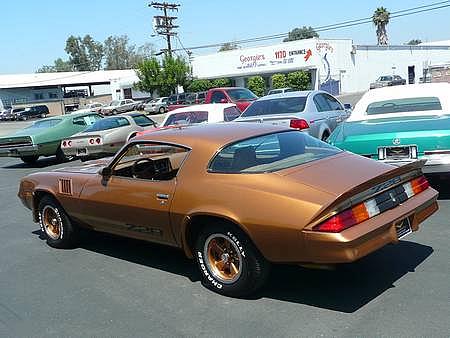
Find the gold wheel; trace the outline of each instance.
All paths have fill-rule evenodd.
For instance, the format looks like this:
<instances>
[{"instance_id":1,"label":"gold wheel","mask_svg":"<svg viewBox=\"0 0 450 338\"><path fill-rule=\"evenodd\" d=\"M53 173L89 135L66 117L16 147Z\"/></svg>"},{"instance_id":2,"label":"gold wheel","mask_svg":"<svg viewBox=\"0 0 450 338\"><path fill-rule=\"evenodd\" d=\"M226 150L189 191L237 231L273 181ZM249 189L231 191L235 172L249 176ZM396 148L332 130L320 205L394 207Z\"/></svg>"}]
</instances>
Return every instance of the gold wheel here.
<instances>
[{"instance_id":1,"label":"gold wheel","mask_svg":"<svg viewBox=\"0 0 450 338\"><path fill-rule=\"evenodd\" d=\"M242 256L238 247L229 237L221 234L213 234L207 238L204 245L204 254L206 264L210 272L220 281L225 284L230 284L239 279L242 269Z\"/></svg>"},{"instance_id":2,"label":"gold wheel","mask_svg":"<svg viewBox=\"0 0 450 338\"><path fill-rule=\"evenodd\" d=\"M46 234L51 238L56 240L60 238L62 231L62 221L57 209L47 204L42 211L42 225Z\"/></svg>"}]
</instances>

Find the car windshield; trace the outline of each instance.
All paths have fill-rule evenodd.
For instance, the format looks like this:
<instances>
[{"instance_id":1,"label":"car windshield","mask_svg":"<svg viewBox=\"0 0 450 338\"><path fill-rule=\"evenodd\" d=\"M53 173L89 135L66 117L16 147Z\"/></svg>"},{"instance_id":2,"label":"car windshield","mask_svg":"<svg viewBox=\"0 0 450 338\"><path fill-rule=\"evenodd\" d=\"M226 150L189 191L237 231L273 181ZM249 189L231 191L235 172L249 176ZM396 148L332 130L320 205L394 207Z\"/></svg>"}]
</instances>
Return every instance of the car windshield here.
<instances>
[{"instance_id":1,"label":"car windshield","mask_svg":"<svg viewBox=\"0 0 450 338\"><path fill-rule=\"evenodd\" d=\"M113 101L108 105L111 106L117 106L121 103L118 101Z\"/></svg>"},{"instance_id":2,"label":"car windshield","mask_svg":"<svg viewBox=\"0 0 450 338\"><path fill-rule=\"evenodd\" d=\"M382 76L380 79L380 81L388 81L392 80L392 77L390 76Z\"/></svg>"},{"instance_id":3,"label":"car windshield","mask_svg":"<svg viewBox=\"0 0 450 338\"><path fill-rule=\"evenodd\" d=\"M130 125L129 121L126 118L122 117L114 117L110 118L107 118L101 119L97 121L89 127L88 128L83 131L85 132L89 132L105 130L117 128L125 126Z\"/></svg>"},{"instance_id":4,"label":"car windshield","mask_svg":"<svg viewBox=\"0 0 450 338\"><path fill-rule=\"evenodd\" d=\"M210 163L209 172L232 173L257 173L272 172L300 165L334 155L342 151L341 150L299 131L284 131L265 135L239 141L227 146L216 155Z\"/></svg>"},{"instance_id":5,"label":"car windshield","mask_svg":"<svg viewBox=\"0 0 450 338\"><path fill-rule=\"evenodd\" d=\"M26 129L48 128L52 127L58 124L63 120L61 119L44 119L39 121L38 121L33 124Z\"/></svg>"},{"instance_id":6,"label":"car windshield","mask_svg":"<svg viewBox=\"0 0 450 338\"><path fill-rule=\"evenodd\" d=\"M280 98L263 100L255 101L243 112L242 116L244 117L265 115L276 114L289 114L298 113L304 111L306 103L306 97L288 97L284 98Z\"/></svg>"},{"instance_id":7,"label":"car windshield","mask_svg":"<svg viewBox=\"0 0 450 338\"><path fill-rule=\"evenodd\" d=\"M256 100L258 97L249 90L245 88L240 88L236 89L227 89L227 92L230 97L233 101L239 101Z\"/></svg>"},{"instance_id":8,"label":"car windshield","mask_svg":"<svg viewBox=\"0 0 450 338\"><path fill-rule=\"evenodd\" d=\"M439 98L435 97L415 97L411 98L395 99L373 102L368 105L366 110L366 114L369 115L386 114L393 113L414 112L423 111L442 110L442 107Z\"/></svg>"}]
</instances>

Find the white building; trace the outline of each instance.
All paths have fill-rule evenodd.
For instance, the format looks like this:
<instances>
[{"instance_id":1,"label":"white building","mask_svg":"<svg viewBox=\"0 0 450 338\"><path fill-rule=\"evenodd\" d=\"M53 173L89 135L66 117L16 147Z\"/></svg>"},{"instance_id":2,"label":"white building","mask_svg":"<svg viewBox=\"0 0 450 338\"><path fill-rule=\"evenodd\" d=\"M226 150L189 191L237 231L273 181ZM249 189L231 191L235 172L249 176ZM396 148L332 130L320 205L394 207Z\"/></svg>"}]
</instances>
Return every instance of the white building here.
<instances>
[{"instance_id":1,"label":"white building","mask_svg":"<svg viewBox=\"0 0 450 338\"><path fill-rule=\"evenodd\" d=\"M436 44L426 44L414 46L404 45L392 46L354 45L352 39L311 39L280 43L275 45L242 49L220 52L214 54L194 57L192 64L194 77L201 79L230 78L235 86L245 86L247 78L256 75L262 75L270 87L270 77L276 73L287 73L298 70L304 70L310 72L312 81L312 87L338 90L343 93L348 93L368 90L370 82L374 81L381 75L399 75L407 80L407 83L418 83L428 66L433 64L450 62L450 43L446 41Z\"/></svg>"}]
</instances>

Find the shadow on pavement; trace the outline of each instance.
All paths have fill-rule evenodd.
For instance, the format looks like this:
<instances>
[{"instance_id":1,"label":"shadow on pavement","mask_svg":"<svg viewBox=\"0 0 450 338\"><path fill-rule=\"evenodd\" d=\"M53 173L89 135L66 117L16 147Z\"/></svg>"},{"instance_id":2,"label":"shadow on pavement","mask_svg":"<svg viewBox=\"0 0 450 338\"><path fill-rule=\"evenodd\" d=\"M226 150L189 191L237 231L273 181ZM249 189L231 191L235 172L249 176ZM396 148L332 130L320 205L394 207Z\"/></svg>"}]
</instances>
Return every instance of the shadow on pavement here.
<instances>
[{"instance_id":1,"label":"shadow on pavement","mask_svg":"<svg viewBox=\"0 0 450 338\"><path fill-rule=\"evenodd\" d=\"M428 179L431 186L439 192L439 199L442 200L449 200L450 198L450 176L447 176L427 175L427 179Z\"/></svg>"},{"instance_id":2,"label":"shadow on pavement","mask_svg":"<svg viewBox=\"0 0 450 338\"><path fill-rule=\"evenodd\" d=\"M389 245L374 253L352 264L339 265L337 269L332 271L307 269L296 266L282 265L274 265L266 287L257 294L247 299L252 300L262 298L266 298L308 305L336 311L350 313L355 311L376 298L390 288L395 287L393 284L404 275L415 270L434 251L431 247L407 241L401 241L396 245ZM187 277L193 282L200 281L200 275L194 262L187 259L181 250L161 245L94 232L87 232L83 236L80 247L84 249L134 263ZM41 231L35 231L34 234L39 235Z\"/></svg>"},{"instance_id":3,"label":"shadow on pavement","mask_svg":"<svg viewBox=\"0 0 450 338\"><path fill-rule=\"evenodd\" d=\"M51 166L57 165L61 163L56 160L56 157L53 156L51 157L40 158L39 160L32 164L28 164L23 162L19 159L18 160L19 162L14 164L3 166L4 169L15 169L36 168L45 168ZM71 163L69 162L64 162L62 164L66 163Z\"/></svg>"},{"instance_id":4,"label":"shadow on pavement","mask_svg":"<svg viewBox=\"0 0 450 338\"><path fill-rule=\"evenodd\" d=\"M391 244L356 262L339 266L333 271L305 269L293 266L274 266L270 279L265 289L261 292L260 297L269 298L303 304L341 312L350 313L354 312L377 297L390 288L394 287L394 283L409 272L413 272L433 251L431 247L407 241L401 241L396 245Z\"/></svg>"}]
</instances>

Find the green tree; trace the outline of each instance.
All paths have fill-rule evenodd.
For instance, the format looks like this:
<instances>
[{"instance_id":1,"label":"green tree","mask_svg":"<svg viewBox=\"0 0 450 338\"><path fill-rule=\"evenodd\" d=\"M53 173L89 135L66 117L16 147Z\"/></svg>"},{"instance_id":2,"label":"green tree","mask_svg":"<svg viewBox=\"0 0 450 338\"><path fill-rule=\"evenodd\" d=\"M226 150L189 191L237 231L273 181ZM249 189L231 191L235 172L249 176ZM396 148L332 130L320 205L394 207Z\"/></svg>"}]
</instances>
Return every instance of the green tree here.
<instances>
[{"instance_id":1,"label":"green tree","mask_svg":"<svg viewBox=\"0 0 450 338\"><path fill-rule=\"evenodd\" d=\"M410 41L405 44L407 45L418 45L422 43L422 40L418 39L414 39L410 40Z\"/></svg>"},{"instance_id":2,"label":"green tree","mask_svg":"<svg viewBox=\"0 0 450 338\"><path fill-rule=\"evenodd\" d=\"M386 27L389 22L390 18L390 13L386 8L382 7L378 7L374 12L372 19L373 23L376 27L377 43L379 45L388 45L388 37Z\"/></svg>"},{"instance_id":3,"label":"green tree","mask_svg":"<svg viewBox=\"0 0 450 338\"><path fill-rule=\"evenodd\" d=\"M209 89L213 86L211 81L206 79L194 79L190 84L188 88L188 91L193 92L197 92L206 91Z\"/></svg>"},{"instance_id":4,"label":"green tree","mask_svg":"<svg viewBox=\"0 0 450 338\"><path fill-rule=\"evenodd\" d=\"M299 40L313 38L318 38L319 34L310 26L308 27L304 26L300 28L295 28L287 34L289 36L282 41L284 42Z\"/></svg>"},{"instance_id":5,"label":"green tree","mask_svg":"<svg viewBox=\"0 0 450 338\"><path fill-rule=\"evenodd\" d=\"M299 70L301 71L296 71L288 74L287 77L287 86L296 90L305 90L309 89L311 80L310 78L310 74L307 72L303 71Z\"/></svg>"},{"instance_id":6,"label":"green tree","mask_svg":"<svg viewBox=\"0 0 450 338\"><path fill-rule=\"evenodd\" d=\"M218 50L219 52L233 50L240 48L239 47L236 43L232 42L227 42L223 44L222 45Z\"/></svg>"},{"instance_id":7,"label":"green tree","mask_svg":"<svg viewBox=\"0 0 450 338\"><path fill-rule=\"evenodd\" d=\"M263 96L265 93L266 89L266 85L264 79L260 76L253 76L248 79L248 81L247 85L248 89L252 91L255 95L259 96Z\"/></svg>"},{"instance_id":8,"label":"green tree","mask_svg":"<svg viewBox=\"0 0 450 338\"><path fill-rule=\"evenodd\" d=\"M81 71L90 71L102 69L101 68L104 52L102 43L96 41L89 35L87 35L82 38L71 35L67 40L65 50L69 56L69 61L73 66L74 70Z\"/></svg>"},{"instance_id":9,"label":"green tree","mask_svg":"<svg viewBox=\"0 0 450 338\"><path fill-rule=\"evenodd\" d=\"M272 81L272 88L274 89L283 88L287 87L287 82L286 75L284 74L279 73L277 74L272 75L271 79Z\"/></svg>"},{"instance_id":10,"label":"green tree","mask_svg":"<svg viewBox=\"0 0 450 338\"><path fill-rule=\"evenodd\" d=\"M136 73L140 81L135 84L135 88L141 91L146 92L153 94L154 91L160 89L160 84L162 80L162 72L160 64L156 57L152 57L142 61L137 65L136 69Z\"/></svg>"},{"instance_id":11,"label":"green tree","mask_svg":"<svg viewBox=\"0 0 450 338\"><path fill-rule=\"evenodd\" d=\"M54 65L45 65L40 68L35 72L39 73L60 72L69 72L73 70L73 66L70 61L65 61L60 58L59 58L54 61Z\"/></svg>"},{"instance_id":12,"label":"green tree","mask_svg":"<svg viewBox=\"0 0 450 338\"><path fill-rule=\"evenodd\" d=\"M134 68L145 59L151 58L154 53L153 45L148 43L137 48L135 45L130 43L127 35L123 35L121 36L110 36L104 41L105 61L105 69L109 70L128 69Z\"/></svg>"},{"instance_id":13,"label":"green tree","mask_svg":"<svg viewBox=\"0 0 450 338\"><path fill-rule=\"evenodd\" d=\"M220 78L212 80L212 88L223 87L230 87L231 85L231 80L228 78Z\"/></svg>"}]
</instances>

